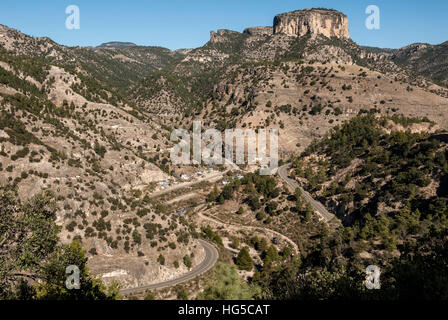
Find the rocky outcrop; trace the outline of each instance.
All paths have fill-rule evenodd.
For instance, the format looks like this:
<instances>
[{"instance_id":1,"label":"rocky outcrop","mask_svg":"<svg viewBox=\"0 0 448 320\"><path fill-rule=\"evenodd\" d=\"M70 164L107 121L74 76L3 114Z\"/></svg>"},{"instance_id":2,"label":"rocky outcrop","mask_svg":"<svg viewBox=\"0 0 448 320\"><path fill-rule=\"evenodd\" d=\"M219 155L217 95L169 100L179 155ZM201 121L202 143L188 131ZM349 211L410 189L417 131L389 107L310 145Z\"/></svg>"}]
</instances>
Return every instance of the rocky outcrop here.
<instances>
[{"instance_id":1,"label":"rocky outcrop","mask_svg":"<svg viewBox=\"0 0 448 320\"><path fill-rule=\"evenodd\" d=\"M130 48L137 47L137 45L131 42L121 42L115 41L117 42L110 42L104 43L99 46L96 47L99 49L125 49Z\"/></svg>"},{"instance_id":2,"label":"rocky outcrop","mask_svg":"<svg viewBox=\"0 0 448 320\"><path fill-rule=\"evenodd\" d=\"M235 31L225 29L221 29L216 32L214 31L210 31L210 43L217 43L224 42L228 41L227 36L232 35L240 35L240 33Z\"/></svg>"},{"instance_id":3,"label":"rocky outcrop","mask_svg":"<svg viewBox=\"0 0 448 320\"><path fill-rule=\"evenodd\" d=\"M334 10L320 9L307 9L303 10L299 10L277 15L274 19L274 25L273 30L274 34L283 34L300 37L309 35L313 38L318 35L322 35L329 38L334 37L345 39L350 38L348 26L348 18L342 13Z\"/></svg>"},{"instance_id":4,"label":"rocky outcrop","mask_svg":"<svg viewBox=\"0 0 448 320\"><path fill-rule=\"evenodd\" d=\"M247 34L251 36L269 36L273 34L273 27L250 27L252 28L248 28L243 31L244 34Z\"/></svg>"},{"instance_id":5,"label":"rocky outcrop","mask_svg":"<svg viewBox=\"0 0 448 320\"><path fill-rule=\"evenodd\" d=\"M210 32L210 44L228 42L235 35L246 35L250 37L246 38L248 42L258 41L275 34L299 37L310 35L314 38L319 35L330 38L335 37L343 39L350 39L348 27L348 18L342 13L334 10L324 9L304 9L276 15L274 19L273 27L254 27L246 28L242 34L238 32L225 29Z\"/></svg>"}]
</instances>

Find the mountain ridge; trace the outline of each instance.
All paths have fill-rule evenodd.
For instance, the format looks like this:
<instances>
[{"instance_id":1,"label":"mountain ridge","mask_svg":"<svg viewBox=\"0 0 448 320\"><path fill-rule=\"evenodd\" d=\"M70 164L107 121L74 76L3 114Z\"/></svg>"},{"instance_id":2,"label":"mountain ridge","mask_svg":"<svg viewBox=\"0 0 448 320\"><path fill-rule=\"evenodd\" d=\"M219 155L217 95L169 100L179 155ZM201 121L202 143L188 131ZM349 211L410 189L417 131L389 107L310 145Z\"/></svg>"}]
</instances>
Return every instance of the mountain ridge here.
<instances>
[{"instance_id":1,"label":"mountain ridge","mask_svg":"<svg viewBox=\"0 0 448 320\"><path fill-rule=\"evenodd\" d=\"M335 28L331 22L300 31L301 18L285 24L286 32L274 33L274 27L247 28L243 33L222 29L212 33L209 41L201 47L174 51L160 47L131 46L129 43L113 42L99 48L65 47L47 38L34 38L4 26L0 28L0 183L16 187L17 197L25 199L35 195L40 189L52 189L56 194L57 224L62 227L61 240L66 243L80 238L88 253L90 271L105 277L107 283L116 278L125 286L143 285L161 279L165 280L188 271L202 259L200 246L197 246L197 237L212 239L219 245L220 239L203 220L196 225L197 218L182 209L196 207L196 198L182 198L190 193L199 194L199 199L214 186L208 183L164 195L159 199L150 196L169 185L182 182L183 177L203 174L210 167L179 167L169 161L173 141L169 138L173 128L190 128L194 120L201 120L204 129L215 128L222 132L228 129L279 129L279 154L282 161L296 160L298 154L350 121L364 123L364 118L358 116L368 114L369 118L393 119L385 122L384 130L375 133L388 136L385 141L382 137L375 140L378 146L369 148L369 130L374 129L377 122L373 120L365 134L366 140L355 141L348 151L340 154L328 153L328 159L342 161L334 183L339 183L338 177L351 167L344 156L361 148L366 169L370 170L369 151L384 156L386 163L388 153L406 155L396 151L395 142L411 137L405 147L412 147L412 137L406 129L435 133L448 129L448 90L432 82L433 72L442 70L447 61L440 58L434 66L426 63L447 49L443 46L432 48L427 45L408 45L403 51L361 47L349 38L343 29L344 23ZM247 188L237 184L235 172L227 172L225 179L233 182L220 195L215 182L216 199L225 208L216 214L227 214L231 219L247 219L247 223L271 224L295 236L293 239L302 246L301 229L309 231L320 224L317 223L310 228L310 211L300 207L291 195L276 188L276 177L262 177L253 173L242 179ZM320 197L325 190L313 190L325 181L326 176L335 173L317 160L302 172L311 190ZM346 224L354 222L349 215L355 211L348 205L339 216L347 215ZM359 136L353 126L340 140ZM370 192L376 182L365 181L364 189ZM228 188L238 189L239 195L233 200ZM257 167L242 166L244 172L256 171ZM338 202L340 193L336 185L333 200ZM383 152L381 142L394 142ZM331 36L333 28L341 31L339 36ZM441 169L448 168L439 154ZM327 140L324 147L338 148ZM256 191L251 198L244 193ZM300 222L299 230L291 221ZM427 142L422 143L422 155ZM276 209L275 200L282 204Z\"/></svg>"}]
</instances>

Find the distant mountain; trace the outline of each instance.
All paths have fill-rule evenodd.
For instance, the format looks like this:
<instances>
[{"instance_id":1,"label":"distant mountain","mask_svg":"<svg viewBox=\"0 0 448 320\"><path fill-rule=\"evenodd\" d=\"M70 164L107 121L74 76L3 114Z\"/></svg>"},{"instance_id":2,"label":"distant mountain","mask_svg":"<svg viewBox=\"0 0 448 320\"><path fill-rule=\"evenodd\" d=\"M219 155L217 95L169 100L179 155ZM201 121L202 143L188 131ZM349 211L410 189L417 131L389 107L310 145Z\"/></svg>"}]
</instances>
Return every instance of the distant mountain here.
<instances>
[{"instance_id":1,"label":"distant mountain","mask_svg":"<svg viewBox=\"0 0 448 320\"><path fill-rule=\"evenodd\" d=\"M404 91L410 84L443 96L448 96L448 90L433 85L431 77L414 72L412 68L397 64L390 58L396 53L397 49L385 49L360 46L349 38L347 18L342 14L332 10L312 9L277 15L272 26L246 28L242 33L225 29L210 32L210 40L204 46L190 50L176 63L169 65L170 69L161 69L136 86L131 99L143 106L146 110L157 114L166 112L169 118L181 110L188 115L199 114L199 110L204 107L204 102L216 93L216 86L221 84L238 83L241 75L238 66L244 67L248 64L263 64L268 65L273 62L277 63L289 61L296 63L300 61L307 63L319 62L329 66L338 65L350 66L355 65L383 74L382 81L406 82ZM267 89L260 96L273 95L266 100L274 101L277 94L275 90ZM242 92L256 92L257 89L240 83ZM353 79L355 75L346 74L345 77ZM332 78L322 83L330 83L336 79ZM343 85L337 82L333 89ZM346 72L339 70L339 75ZM310 83L316 83L314 78ZM364 89L358 95L363 95ZM382 84L372 83L378 86Z\"/></svg>"},{"instance_id":2,"label":"distant mountain","mask_svg":"<svg viewBox=\"0 0 448 320\"><path fill-rule=\"evenodd\" d=\"M153 72L167 67L183 59L183 54L160 47L139 46L126 42L113 42L105 43L96 48L80 47L67 47L56 43L48 38L41 38L31 37L16 30L0 24L0 47L12 53L42 59L46 62L74 70L83 70L87 77L91 76L107 87L124 92L130 87L138 83Z\"/></svg>"},{"instance_id":3,"label":"distant mountain","mask_svg":"<svg viewBox=\"0 0 448 320\"><path fill-rule=\"evenodd\" d=\"M396 51L391 58L395 63L427 77L439 84L446 86L448 86L448 41L438 45L434 45L419 43L412 44Z\"/></svg>"},{"instance_id":4,"label":"distant mountain","mask_svg":"<svg viewBox=\"0 0 448 320\"><path fill-rule=\"evenodd\" d=\"M96 47L96 48L101 49L125 49L134 47L138 47L137 46L135 43L129 42L119 42L115 41L117 42L110 42L104 43Z\"/></svg>"}]
</instances>

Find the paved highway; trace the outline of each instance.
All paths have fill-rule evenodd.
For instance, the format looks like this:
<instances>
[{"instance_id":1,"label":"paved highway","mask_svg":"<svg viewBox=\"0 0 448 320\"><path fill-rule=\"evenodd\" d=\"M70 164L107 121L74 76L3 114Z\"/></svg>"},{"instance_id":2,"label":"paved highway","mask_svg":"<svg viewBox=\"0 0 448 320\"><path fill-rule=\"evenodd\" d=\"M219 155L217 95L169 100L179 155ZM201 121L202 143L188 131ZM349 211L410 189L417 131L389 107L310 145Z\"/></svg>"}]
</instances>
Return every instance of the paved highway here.
<instances>
[{"instance_id":1,"label":"paved highway","mask_svg":"<svg viewBox=\"0 0 448 320\"><path fill-rule=\"evenodd\" d=\"M291 164L286 164L278 169L279 178L283 179L294 191L297 187L301 190L303 198L309 203L310 203L316 212L327 222L337 222L338 220L335 215L331 213L318 201L317 201L306 191L294 180L290 179L288 176L288 170Z\"/></svg>"},{"instance_id":2,"label":"paved highway","mask_svg":"<svg viewBox=\"0 0 448 320\"><path fill-rule=\"evenodd\" d=\"M205 251L205 257L202 263L195 268L189 272L175 279L149 285L132 288L124 289L120 290L120 295L128 295L140 293L144 292L148 290L160 289L177 285L181 283L189 281L205 273L211 269L216 263L218 259L219 255L217 250L215 246L203 240L198 240L203 247Z\"/></svg>"}]
</instances>

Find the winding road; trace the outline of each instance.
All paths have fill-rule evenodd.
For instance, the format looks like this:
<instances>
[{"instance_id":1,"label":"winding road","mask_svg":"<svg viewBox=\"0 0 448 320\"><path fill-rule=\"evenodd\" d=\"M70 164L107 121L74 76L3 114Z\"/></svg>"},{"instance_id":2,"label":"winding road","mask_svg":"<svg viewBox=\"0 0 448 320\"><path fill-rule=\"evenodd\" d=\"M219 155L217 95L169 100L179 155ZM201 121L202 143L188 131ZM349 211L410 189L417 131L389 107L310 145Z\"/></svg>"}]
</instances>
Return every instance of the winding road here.
<instances>
[{"instance_id":1,"label":"winding road","mask_svg":"<svg viewBox=\"0 0 448 320\"><path fill-rule=\"evenodd\" d=\"M273 235L281 238L286 242L290 244L294 250L294 253L297 254L299 253L299 249L296 243L292 240L286 236L274 230L268 228L251 226L242 225L229 223L221 220L217 218L208 216L203 214L200 209L196 212L201 219L210 221L214 223L223 225L227 228L232 228L232 227L240 230L257 231L262 230L268 233L272 233ZM230 248L226 248L226 249L235 253L234 251L229 249Z\"/></svg>"},{"instance_id":2,"label":"winding road","mask_svg":"<svg viewBox=\"0 0 448 320\"><path fill-rule=\"evenodd\" d=\"M202 263L189 272L177 278L159 283L120 290L120 294L124 295L128 295L145 292L145 291L165 288L174 286L191 280L209 271L216 263L219 257L219 254L215 246L206 241L198 239L198 240L203 247L206 255ZM151 198L155 198L173 191L188 187L202 182L212 180L223 176L232 169L237 170L240 168L232 162L224 159L225 163L230 167L226 170L195 181L183 183L164 190L153 193L148 196Z\"/></svg>"},{"instance_id":3,"label":"winding road","mask_svg":"<svg viewBox=\"0 0 448 320\"><path fill-rule=\"evenodd\" d=\"M175 279L153 284L132 288L124 289L120 290L120 294L124 295L128 295L140 293L144 292L148 290L152 290L165 288L177 285L191 280L205 273L211 269L216 263L218 259L219 255L217 250L215 246L203 240L198 240L203 247L205 252L205 257L202 263L195 268L189 272Z\"/></svg>"},{"instance_id":4,"label":"winding road","mask_svg":"<svg viewBox=\"0 0 448 320\"><path fill-rule=\"evenodd\" d=\"M205 257L202 263L189 272L175 279L153 284L120 290L120 294L124 295L128 295L140 293L150 290L160 289L174 286L191 280L209 271L216 263L219 257L218 251L215 246L203 240L198 240L203 247L205 252ZM288 169L291 164L287 164L279 167L278 172L279 177L286 182L288 186L294 189L298 188L300 189L305 200L311 204L314 209L326 222L331 223L339 221L334 214L332 214L318 201L317 201L294 180L293 180L288 177ZM224 175L228 170L190 183L182 184L166 190L154 193L150 196L151 198L159 196L175 190L189 186ZM297 254L299 251L298 246L290 239L284 235L273 230L264 228L265 231L270 232L280 237L291 245ZM230 226L234 226L234 225L206 216L198 212L203 219L208 219L212 221ZM261 229L257 227L245 226L235 226L236 227L250 230Z\"/></svg>"},{"instance_id":5,"label":"winding road","mask_svg":"<svg viewBox=\"0 0 448 320\"><path fill-rule=\"evenodd\" d=\"M320 202L316 200L305 190L294 180L290 179L288 176L288 170L291 164L287 164L279 167L278 172L279 177L286 182L288 186L289 186L294 190L299 187L303 197L307 202L311 204L315 211L327 222L338 223L338 220L335 215L329 212Z\"/></svg>"}]
</instances>

